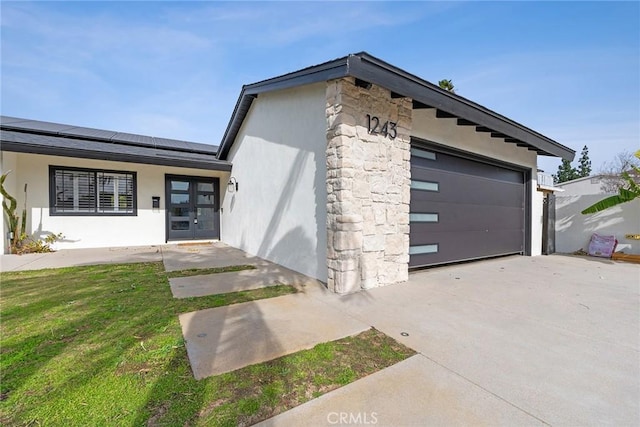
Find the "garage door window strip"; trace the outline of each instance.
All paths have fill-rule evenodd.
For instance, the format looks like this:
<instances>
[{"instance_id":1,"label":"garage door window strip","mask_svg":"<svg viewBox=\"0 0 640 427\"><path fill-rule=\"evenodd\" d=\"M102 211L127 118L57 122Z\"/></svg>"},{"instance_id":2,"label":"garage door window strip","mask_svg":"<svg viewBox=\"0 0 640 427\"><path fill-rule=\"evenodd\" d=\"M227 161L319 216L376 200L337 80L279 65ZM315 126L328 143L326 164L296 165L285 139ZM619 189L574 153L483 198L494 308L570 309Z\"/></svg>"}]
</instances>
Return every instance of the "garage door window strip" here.
<instances>
[{"instance_id":1,"label":"garage door window strip","mask_svg":"<svg viewBox=\"0 0 640 427\"><path fill-rule=\"evenodd\" d=\"M421 181L412 180L411 183L411 187L412 189L428 191L437 192L439 191L439 182Z\"/></svg>"},{"instance_id":2,"label":"garage door window strip","mask_svg":"<svg viewBox=\"0 0 640 427\"><path fill-rule=\"evenodd\" d=\"M411 148L411 155L418 157L424 158L430 160L436 160L436 153L415 148Z\"/></svg>"},{"instance_id":3,"label":"garage door window strip","mask_svg":"<svg viewBox=\"0 0 640 427\"><path fill-rule=\"evenodd\" d=\"M410 221L413 222L420 222L435 223L439 222L439 214L437 213L410 213Z\"/></svg>"},{"instance_id":4,"label":"garage door window strip","mask_svg":"<svg viewBox=\"0 0 640 427\"><path fill-rule=\"evenodd\" d=\"M424 245L410 246L409 250L409 254L412 255L424 254L437 253L439 249L439 245L437 244L427 244L429 245Z\"/></svg>"}]
</instances>

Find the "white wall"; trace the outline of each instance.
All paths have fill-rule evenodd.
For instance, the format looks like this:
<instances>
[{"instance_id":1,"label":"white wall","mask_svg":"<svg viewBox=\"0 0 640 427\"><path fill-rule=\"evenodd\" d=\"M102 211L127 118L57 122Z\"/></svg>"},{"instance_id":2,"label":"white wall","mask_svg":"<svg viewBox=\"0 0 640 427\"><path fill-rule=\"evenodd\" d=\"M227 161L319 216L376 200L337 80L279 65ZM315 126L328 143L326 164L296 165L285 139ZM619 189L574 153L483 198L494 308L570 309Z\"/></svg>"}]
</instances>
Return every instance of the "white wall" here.
<instances>
[{"instance_id":1,"label":"white wall","mask_svg":"<svg viewBox=\"0 0 640 427\"><path fill-rule=\"evenodd\" d=\"M16 187L19 192L15 192L19 207L23 207L24 199L23 187L27 184L27 199L29 232L37 236L62 233L65 238L54 245L54 249L108 247L164 244L166 236L165 223L165 174L221 177L221 185L224 189L229 175L223 172L107 161L29 154L2 153L5 159L17 156ZM137 216L49 216L49 165L128 171L137 172ZM152 196L160 196L160 209L152 210Z\"/></svg>"},{"instance_id":2,"label":"white wall","mask_svg":"<svg viewBox=\"0 0 640 427\"><path fill-rule=\"evenodd\" d=\"M254 101L228 157L233 164L232 176L238 180L239 192L227 192L223 198L222 227L222 241L246 251L323 281L327 278L326 255L327 251L326 236L326 116L325 112L326 86L325 82L292 89L262 94Z\"/></svg>"},{"instance_id":3,"label":"white wall","mask_svg":"<svg viewBox=\"0 0 640 427\"><path fill-rule=\"evenodd\" d=\"M554 185L557 187L566 190L560 194L563 196L604 194L601 188L602 184L602 178L595 176L590 176Z\"/></svg>"},{"instance_id":4,"label":"white wall","mask_svg":"<svg viewBox=\"0 0 640 427\"><path fill-rule=\"evenodd\" d=\"M625 238L625 234L640 234L640 199L630 202L593 214L583 216L580 212L584 209L608 196L607 194L566 196L562 194L556 196L556 251L560 253L571 253L580 249L587 250L590 239L593 233L616 236L619 242L616 251L631 254L640 254L640 241Z\"/></svg>"},{"instance_id":5,"label":"white wall","mask_svg":"<svg viewBox=\"0 0 640 427\"><path fill-rule=\"evenodd\" d=\"M475 132L475 126L458 126L456 118L436 118L436 109L414 109L413 113L412 136L420 138L440 144L483 156L518 165L531 171L531 198L532 202L531 213L531 255L538 255L542 254L542 224L543 200L542 193L537 191L537 156L535 151L530 151L523 147L519 147L515 144L505 142L498 138L491 138L489 133Z\"/></svg>"}]
</instances>

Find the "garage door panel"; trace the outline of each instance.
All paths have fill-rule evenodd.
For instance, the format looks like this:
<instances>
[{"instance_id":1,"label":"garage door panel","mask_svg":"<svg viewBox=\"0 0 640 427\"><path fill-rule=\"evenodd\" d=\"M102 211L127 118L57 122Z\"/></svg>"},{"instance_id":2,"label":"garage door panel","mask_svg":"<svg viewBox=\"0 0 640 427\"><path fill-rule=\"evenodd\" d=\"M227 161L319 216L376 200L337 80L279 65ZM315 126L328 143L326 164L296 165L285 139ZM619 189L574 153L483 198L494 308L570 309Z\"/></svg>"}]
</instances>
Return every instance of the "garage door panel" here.
<instances>
[{"instance_id":1,"label":"garage door panel","mask_svg":"<svg viewBox=\"0 0 640 427\"><path fill-rule=\"evenodd\" d=\"M437 245L437 252L422 254L410 254L410 265L429 265L494 256L521 253L523 250L521 246L522 234L517 230L497 230L491 233L477 231L465 233L451 232L436 232L430 235L430 239L420 242L411 241L410 248L432 245Z\"/></svg>"},{"instance_id":2,"label":"garage door panel","mask_svg":"<svg viewBox=\"0 0 640 427\"><path fill-rule=\"evenodd\" d=\"M423 234L410 237L410 247L432 244L437 244L440 248L439 252L449 247L454 248L461 254L477 253L479 250L484 251L489 251L489 256L498 253L516 253L522 251L522 235L521 230L513 229L503 229L501 230L482 230L462 232L454 231L434 231L427 234ZM456 244L460 247L455 248Z\"/></svg>"},{"instance_id":3,"label":"garage door panel","mask_svg":"<svg viewBox=\"0 0 640 427\"><path fill-rule=\"evenodd\" d=\"M524 206L523 185L486 179L443 171L426 171L422 170L418 173L412 173L412 181L437 183L439 191L426 191L412 188L412 201L429 200L454 202L463 198L470 204L483 204L517 206Z\"/></svg>"},{"instance_id":4,"label":"garage door panel","mask_svg":"<svg viewBox=\"0 0 640 427\"><path fill-rule=\"evenodd\" d=\"M417 153L416 147L412 148L410 223L410 266L424 266L507 254L522 253L524 249L526 201L524 172L477 160L441 153L436 150Z\"/></svg>"},{"instance_id":5,"label":"garage door panel","mask_svg":"<svg viewBox=\"0 0 640 427\"><path fill-rule=\"evenodd\" d=\"M498 166L456 156L435 152L436 160L413 156L411 161L412 173L414 169L426 169L448 171L454 171L465 175L486 178L490 178L502 181L523 184L523 174L519 171L513 170Z\"/></svg>"},{"instance_id":6,"label":"garage door panel","mask_svg":"<svg viewBox=\"0 0 640 427\"><path fill-rule=\"evenodd\" d=\"M512 229L522 230L524 226L523 210L519 207L489 206L485 205L455 204L440 202L420 202L411 208L416 211L410 214L411 224L411 233L424 233L436 230L443 231L464 231L485 230ZM421 215L417 213L430 213L432 215Z\"/></svg>"}]
</instances>

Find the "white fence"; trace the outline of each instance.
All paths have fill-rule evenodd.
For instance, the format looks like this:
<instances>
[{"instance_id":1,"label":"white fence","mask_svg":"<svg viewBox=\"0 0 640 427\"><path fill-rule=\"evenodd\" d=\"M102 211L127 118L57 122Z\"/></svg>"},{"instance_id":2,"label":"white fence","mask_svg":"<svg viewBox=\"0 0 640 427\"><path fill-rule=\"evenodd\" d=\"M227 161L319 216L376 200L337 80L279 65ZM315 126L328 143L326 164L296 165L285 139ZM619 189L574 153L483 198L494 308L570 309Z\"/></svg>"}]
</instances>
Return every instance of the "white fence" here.
<instances>
[{"instance_id":1,"label":"white fence","mask_svg":"<svg viewBox=\"0 0 640 427\"><path fill-rule=\"evenodd\" d=\"M553 176L542 172L538 172L537 175L537 184L542 186L549 187L554 187L554 183Z\"/></svg>"},{"instance_id":2,"label":"white fence","mask_svg":"<svg viewBox=\"0 0 640 427\"><path fill-rule=\"evenodd\" d=\"M624 236L640 234L640 199L625 203L595 214L584 215L580 213L583 209L608 196L606 193L596 195L564 196L556 195L555 245L557 253L571 253L581 249L586 251L593 232L604 235L614 235L619 242L615 252L623 252L629 254L640 254L640 240L628 239Z\"/></svg>"}]
</instances>

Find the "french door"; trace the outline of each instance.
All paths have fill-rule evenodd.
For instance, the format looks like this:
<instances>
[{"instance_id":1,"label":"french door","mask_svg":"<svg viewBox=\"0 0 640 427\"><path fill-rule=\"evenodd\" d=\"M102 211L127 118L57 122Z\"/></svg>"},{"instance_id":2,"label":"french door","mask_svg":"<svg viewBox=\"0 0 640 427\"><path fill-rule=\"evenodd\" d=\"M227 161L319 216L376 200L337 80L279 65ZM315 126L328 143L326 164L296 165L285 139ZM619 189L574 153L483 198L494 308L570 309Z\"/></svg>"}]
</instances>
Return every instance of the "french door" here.
<instances>
[{"instance_id":1,"label":"french door","mask_svg":"<svg viewBox=\"0 0 640 427\"><path fill-rule=\"evenodd\" d=\"M219 179L214 178L166 175L166 204L167 226L167 240L216 239L220 237L219 220Z\"/></svg>"}]
</instances>

